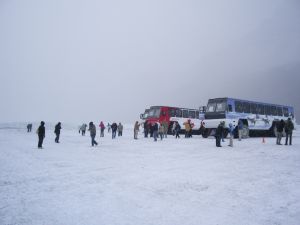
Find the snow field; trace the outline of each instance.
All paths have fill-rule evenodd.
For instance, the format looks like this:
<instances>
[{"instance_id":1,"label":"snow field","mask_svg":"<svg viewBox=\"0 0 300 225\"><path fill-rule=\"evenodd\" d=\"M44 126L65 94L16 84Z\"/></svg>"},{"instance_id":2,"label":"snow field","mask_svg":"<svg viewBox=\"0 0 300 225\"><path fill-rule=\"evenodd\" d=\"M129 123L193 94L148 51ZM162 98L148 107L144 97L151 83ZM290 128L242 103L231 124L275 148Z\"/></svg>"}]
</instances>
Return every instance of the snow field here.
<instances>
[{"instance_id":1,"label":"snow field","mask_svg":"<svg viewBox=\"0 0 300 225\"><path fill-rule=\"evenodd\" d=\"M0 225L36 224L51 225L75 225L79 224L128 225L197 225L201 224L212 225L280 225L298 225L300 220L300 174L300 136L299 129L295 131L293 146L277 146L275 138L267 138L264 145L261 138L253 138L240 141L234 140L234 148L229 148L227 139L222 148L216 148L214 138L204 139L196 135L191 139L181 138L177 140L172 136L156 143L151 138L145 139L140 132L138 141L133 139L133 129L125 125L124 136L111 140L111 134L105 133L105 137L100 139L98 130L96 141L100 144L96 147L91 147L89 135L82 137L76 129L65 128L62 123L61 144L55 144L53 129L46 126L46 137L43 150L37 149L37 137L34 132L28 133L23 129L0 129Z\"/></svg>"}]
</instances>

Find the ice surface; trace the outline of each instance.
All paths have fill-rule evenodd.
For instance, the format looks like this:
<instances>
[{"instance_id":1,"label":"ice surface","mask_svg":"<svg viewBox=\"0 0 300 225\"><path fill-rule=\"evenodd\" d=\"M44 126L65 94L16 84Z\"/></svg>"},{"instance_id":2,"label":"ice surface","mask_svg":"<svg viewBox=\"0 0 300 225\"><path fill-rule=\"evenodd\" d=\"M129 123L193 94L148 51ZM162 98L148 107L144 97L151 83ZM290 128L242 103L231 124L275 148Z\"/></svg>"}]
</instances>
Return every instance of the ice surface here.
<instances>
[{"instance_id":1,"label":"ice surface","mask_svg":"<svg viewBox=\"0 0 300 225\"><path fill-rule=\"evenodd\" d=\"M98 128L97 135L98 147L90 147L90 136L80 136L76 126L62 124L61 143L57 145L54 141L53 127L47 127L44 149L37 149L37 136L33 127L33 133L27 133L24 126L19 124L2 126L0 130L0 225L7 225L102 225L257 225L300 225L300 133L298 128L294 133L294 146L277 146L275 138L267 138L264 145L261 138L253 138L240 141L234 140L234 148L227 147L227 139L222 148L216 148L214 139L205 139L195 136L191 139L176 139L172 136L156 143L151 138L145 139L140 132L138 140L134 140L132 126L125 126L124 137L114 139L105 131L105 137L100 139Z\"/></svg>"}]
</instances>

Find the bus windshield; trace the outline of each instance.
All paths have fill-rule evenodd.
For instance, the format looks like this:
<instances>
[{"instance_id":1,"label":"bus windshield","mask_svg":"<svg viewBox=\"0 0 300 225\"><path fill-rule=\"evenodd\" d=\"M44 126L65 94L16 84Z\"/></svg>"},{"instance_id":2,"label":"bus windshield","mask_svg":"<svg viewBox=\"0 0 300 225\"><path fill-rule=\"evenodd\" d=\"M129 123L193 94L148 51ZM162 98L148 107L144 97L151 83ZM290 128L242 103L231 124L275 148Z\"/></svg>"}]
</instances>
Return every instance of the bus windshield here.
<instances>
[{"instance_id":1,"label":"bus windshield","mask_svg":"<svg viewBox=\"0 0 300 225\"><path fill-rule=\"evenodd\" d=\"M207 107L206 112L225 112L226 110L226 106L227 102L224 100L210 100L208 103Z\"/></svg>"},{"instance_id":2,"label":"bus windshield","mask_svg":"<svg viewBox=\"0 0 300 225\"><path fill-rule=\"evenodd\" d=\"M156 108L151 108L148 113L147 116L147 118L159 118L160 114L160 108L158 107L154 107Z\"/></svg>"}]
</instances>

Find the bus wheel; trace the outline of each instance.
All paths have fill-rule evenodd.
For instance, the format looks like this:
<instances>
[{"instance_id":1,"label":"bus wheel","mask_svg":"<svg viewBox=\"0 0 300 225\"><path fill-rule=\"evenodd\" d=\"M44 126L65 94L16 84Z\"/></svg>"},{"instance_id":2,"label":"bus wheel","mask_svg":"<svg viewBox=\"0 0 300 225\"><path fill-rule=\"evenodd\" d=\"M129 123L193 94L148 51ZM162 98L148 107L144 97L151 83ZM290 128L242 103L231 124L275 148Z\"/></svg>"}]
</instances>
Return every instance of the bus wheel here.
<instances>
[{"instance_id":1,"label":"bus wheel","mask_svg":"<svg viewBox=\"0 0 300 225\"><path fill-rule=\"evenodd\" d=\"M208 137L210 133L210 129L207 129L205 128L202 134L203 139L204 138L207 138Z\"/></svg>"}]
</instances>

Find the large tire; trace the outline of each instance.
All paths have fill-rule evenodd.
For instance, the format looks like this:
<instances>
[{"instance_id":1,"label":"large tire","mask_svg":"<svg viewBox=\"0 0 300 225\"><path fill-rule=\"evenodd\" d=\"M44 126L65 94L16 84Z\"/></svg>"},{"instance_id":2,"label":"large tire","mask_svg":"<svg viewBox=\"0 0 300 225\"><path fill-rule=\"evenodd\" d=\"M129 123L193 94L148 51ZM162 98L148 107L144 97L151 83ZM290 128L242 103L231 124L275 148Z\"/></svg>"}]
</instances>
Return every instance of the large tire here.
<instances>
[{"instance_id":1,"label":"large tire","mask_svg":"<svg viewBox=\"0 0 300 225\"><path fill-rule=\"evenodd\" d=\"M208 137L210 133L210 129L207 129L205 128L202 134L203 139L204 138L208 138Z\"/></svg>"}]
</instances>

